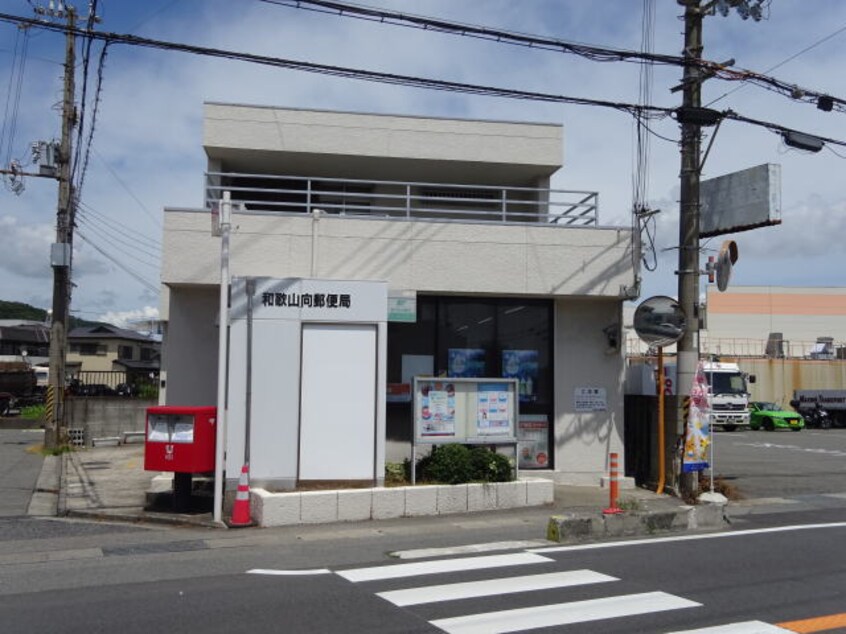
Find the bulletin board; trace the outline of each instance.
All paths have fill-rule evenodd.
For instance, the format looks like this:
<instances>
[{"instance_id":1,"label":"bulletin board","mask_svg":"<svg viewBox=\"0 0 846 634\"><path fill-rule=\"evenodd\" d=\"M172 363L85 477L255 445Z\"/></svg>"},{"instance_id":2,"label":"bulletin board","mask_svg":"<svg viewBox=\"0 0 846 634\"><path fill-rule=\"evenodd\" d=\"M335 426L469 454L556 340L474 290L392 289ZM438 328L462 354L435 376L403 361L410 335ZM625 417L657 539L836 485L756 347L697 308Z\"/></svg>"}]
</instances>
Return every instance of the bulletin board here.
<instances>
[{"instance_id":1,"label":"bulletin board","mask_svg":"<svg viewBox=\"0 0 846 634\"><path fill-rule=\"evenodd\" d=\"M517 442L516 428L519 412L518 379L488 378L440 378L415 376L413 380L413 402L414 436L416 444L439 444L450 443L473 444L512 444Z\"/></svg>"},{"instance_id":2,"label":"bulletin board","mask_svg":"<svg viewBox=\"0 0 846 634\"><path fill-rule=\"evenodd\" d=\"M412 465L411 474L412 484L416 484L416 468L417 446L421 444L433 445L450 443L492 445L511 445L515 454L515 479L517 475L517 422L519 414L519 383L517 378L498 378L428 377L414 376L412 386L413 405L412 410L414 434L412 445Z\"/></svg>"}]
</instances>

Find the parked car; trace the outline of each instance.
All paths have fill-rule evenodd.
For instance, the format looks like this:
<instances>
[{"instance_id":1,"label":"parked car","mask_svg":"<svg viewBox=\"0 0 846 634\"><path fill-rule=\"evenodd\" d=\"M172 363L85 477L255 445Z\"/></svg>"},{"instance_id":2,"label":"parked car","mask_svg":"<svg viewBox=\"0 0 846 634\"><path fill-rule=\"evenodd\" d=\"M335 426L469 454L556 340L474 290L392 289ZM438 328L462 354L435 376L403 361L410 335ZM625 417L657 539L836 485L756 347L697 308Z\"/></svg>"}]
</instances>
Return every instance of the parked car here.
<instances>
[{"instance_id":1,"label":"parked car","mask_svg":"<svg viewBox=\"0 0 846 634\"><path fill-rule=\"evenodd\" d=\"M90 397L95 396L110 396L115 394L115 390L105 384L80 384L74 393L79 396L86 396Z\"/></svg>"},{"instance_id":2,"label":"parked car","mask_svg":"<svg viewBox=\"0 0 846 634\"><path fill-rule=\"evenodd\" d=\"M775 403L771 402L755 401L750 402L750 428L753 430L763 429L767 431L773 431L778 428L783 429L790 429L794 431L799 431L805 427L805 422L802 415L794 411L785 410Z\"/></svg>"}]
</instances>

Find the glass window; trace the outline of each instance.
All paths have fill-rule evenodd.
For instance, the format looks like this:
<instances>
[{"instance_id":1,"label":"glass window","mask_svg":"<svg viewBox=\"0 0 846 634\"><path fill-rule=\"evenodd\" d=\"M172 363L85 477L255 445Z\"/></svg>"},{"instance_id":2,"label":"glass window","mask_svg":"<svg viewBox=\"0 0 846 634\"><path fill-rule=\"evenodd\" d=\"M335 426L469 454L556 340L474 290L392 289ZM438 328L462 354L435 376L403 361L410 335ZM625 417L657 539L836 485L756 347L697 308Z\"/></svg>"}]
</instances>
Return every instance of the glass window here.
<instances>
[{"instance_id":1,"label":"glass window","mask_svg":"<svg viewBox=\"0 0 846 634\"><path fill-rule=\"evenodd\" d=\"M442 376L517 378L518 382L521 414L532 415L539 430L539 444L551 446L553 413L553 365L552 358L553 306L551 301L510 298L435 297L417 295L417 321L413 323L392 322L388 324L388 439L398 441L411 441L411 395L401 383L410 382L410 376L431 373ZM548 449L543 449L547 466L551 466Z\"/></svg>"}]
</instances>

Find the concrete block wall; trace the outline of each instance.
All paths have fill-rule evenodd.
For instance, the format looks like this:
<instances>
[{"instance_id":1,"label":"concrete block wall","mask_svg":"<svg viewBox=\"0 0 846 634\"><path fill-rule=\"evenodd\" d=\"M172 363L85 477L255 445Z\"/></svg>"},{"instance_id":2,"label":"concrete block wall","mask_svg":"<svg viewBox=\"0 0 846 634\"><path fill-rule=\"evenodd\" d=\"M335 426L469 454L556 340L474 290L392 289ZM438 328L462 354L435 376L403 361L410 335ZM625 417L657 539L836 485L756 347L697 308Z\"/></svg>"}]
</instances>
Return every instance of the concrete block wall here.
<instances>
[{"instance_id":1,"label":"concrete block wall","mask_svg":"<svg viewBox=\"0 0 846 634\"><path fill-rule=\"evenodd\" d=\"M554 494L554 482L544 479L527 479L509 483L439 485L341 490L275 493L259 488L251 489L251 513L254 520L264 527L408 517L415 517L485 511L552 504Z\"/></svg>"},{"instance_id":2,"label":"concrete block wall","mask_svg":"<svg viewBox=\"0 0 846 634\"><path fill-rule=\"evenodd\" d=\"M159 405L156 400L127 398L96 397L90 398L74 397L66 400L68 416L68 428L84 429L85 445L91 447L95 438L123 438L123 432L144 431L146 424L146 411L148 407Z\"/></svg>"}]
</instances>

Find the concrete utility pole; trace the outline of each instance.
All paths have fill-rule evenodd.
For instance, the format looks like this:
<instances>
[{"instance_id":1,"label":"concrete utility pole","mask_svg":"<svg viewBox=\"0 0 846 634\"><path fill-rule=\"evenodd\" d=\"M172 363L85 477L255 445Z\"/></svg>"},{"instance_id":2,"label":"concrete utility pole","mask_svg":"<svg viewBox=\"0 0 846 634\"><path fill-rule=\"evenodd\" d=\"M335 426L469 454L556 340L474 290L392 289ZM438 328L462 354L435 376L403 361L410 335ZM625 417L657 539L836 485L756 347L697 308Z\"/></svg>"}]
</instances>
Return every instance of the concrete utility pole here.
<instances>
[{"instance_id":1,"label":"concrete utility pole","mask_svg":"<svg viewBox=\"0 0 846 634\"><path fill-rule=\"evenodd\" d=\"M72 134L76 123L75 98L75 37L73 31L76 19L75 8L68 6L64 9L68 30L66 36L63 102L62 115L62 135L58 152L59 188L56 233L56 242L51 245L51 262L54 276L49 366L49 382L47 391L45 445L46 449L54 449L66 442L65 373L67 346L67 337L71 284L70 278L75 204L73 200L72 175Z\"/></svg>"},{"instance_id":2,"label":"concrete utility pole","mask_svg":"<svg viewBox=\"0 0 846 634\"><path fill-rule=\"evenodd\" d=\"M699 123L683 122L681 126L680 215L679 225L678 301L687 318L687 328L677 346L678 355L677 366L677 435L684 440L686 420L684 402L689 397L692 383L699 360L699 312L698 305L699 281L700 174L701 128ZM698 63L701 59L703 11L700 0L677 0L685 9L685 33L684 56L693 63L685 65L683 77L683 111L701 108L701 87L702 79ZM696 474L683 474L679 463L678 474L678 483L683 494L693 492Z\"/></svg>"}]
</instances>

